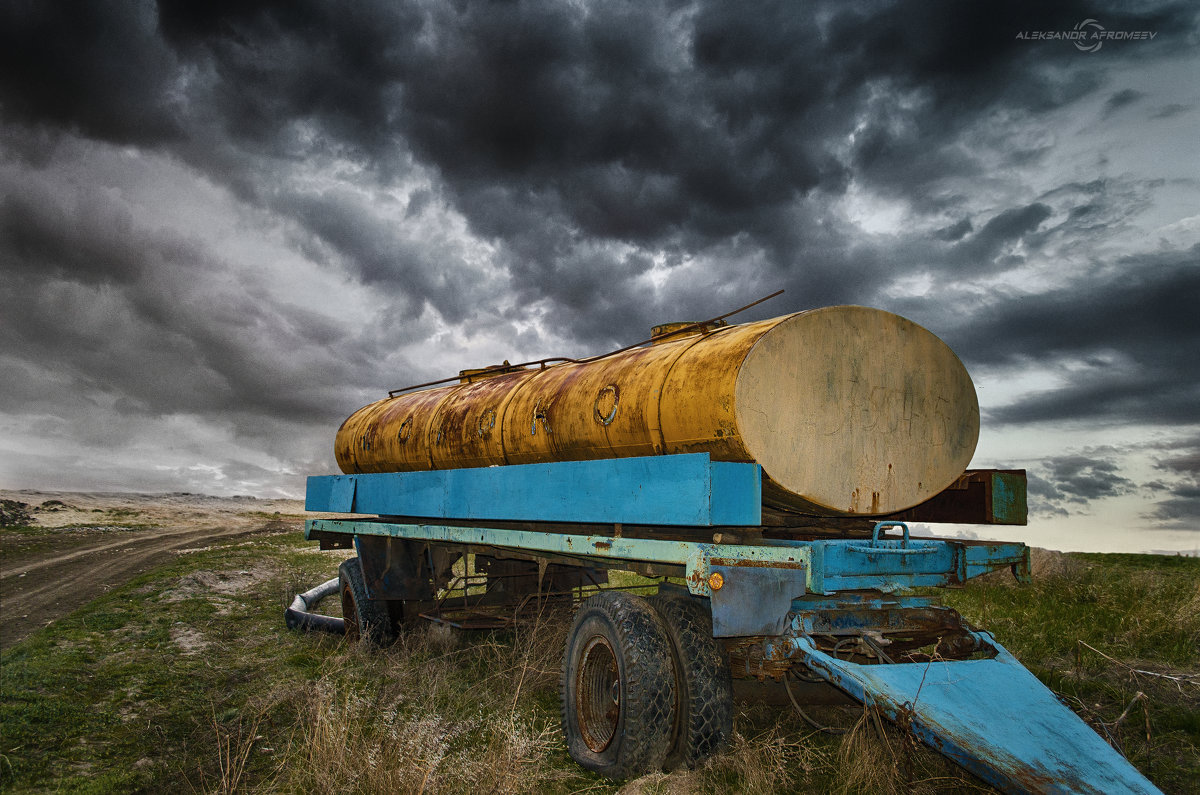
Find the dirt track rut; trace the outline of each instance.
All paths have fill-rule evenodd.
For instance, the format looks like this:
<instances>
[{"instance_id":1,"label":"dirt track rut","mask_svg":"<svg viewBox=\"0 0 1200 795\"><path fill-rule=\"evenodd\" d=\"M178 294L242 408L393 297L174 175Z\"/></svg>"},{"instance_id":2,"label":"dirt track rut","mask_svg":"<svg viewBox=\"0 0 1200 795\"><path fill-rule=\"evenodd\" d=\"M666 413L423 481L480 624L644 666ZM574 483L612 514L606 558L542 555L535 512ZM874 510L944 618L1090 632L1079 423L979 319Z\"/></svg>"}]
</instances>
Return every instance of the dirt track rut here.
<instances>
[{"instance_id":1,"label":"dirt track rut","mask_svg":"<svg viewBox=\"0 0 1200 795\"><path fill-rule=\"evenodd\" d=\"M172 558L183 550L226 543L236 538L299 528L300 501L205 497L200 495L107 495L24 492L0 492L0 497L25 502L35 509L51 504L33 512L41 531L31 534L7 532L0 538L0 649L6 649L87 602Z\"/></svg>"}]
</instances>

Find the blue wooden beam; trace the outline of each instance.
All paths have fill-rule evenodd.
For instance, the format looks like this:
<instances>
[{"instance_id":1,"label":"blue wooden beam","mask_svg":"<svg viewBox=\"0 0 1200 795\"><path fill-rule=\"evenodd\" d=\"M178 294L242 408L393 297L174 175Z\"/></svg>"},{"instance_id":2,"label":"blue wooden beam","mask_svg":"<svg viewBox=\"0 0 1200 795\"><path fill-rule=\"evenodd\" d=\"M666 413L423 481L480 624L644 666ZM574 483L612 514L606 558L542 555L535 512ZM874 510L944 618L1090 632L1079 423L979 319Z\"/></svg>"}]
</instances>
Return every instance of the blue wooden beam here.
<instances>
[{"instance_id":1,"label":"blue wooden beam","mask_svg":"<svg viewBox=\"0 0 1200 795\"><path fill-rule=\"evenodd\" d=\"M400 473L386 473L308 477L306 511L493 521L612 523L682 526L758 526L761 522L761 468L755 464L710 461L707 453Z\"/></svg>"}]
</instances>

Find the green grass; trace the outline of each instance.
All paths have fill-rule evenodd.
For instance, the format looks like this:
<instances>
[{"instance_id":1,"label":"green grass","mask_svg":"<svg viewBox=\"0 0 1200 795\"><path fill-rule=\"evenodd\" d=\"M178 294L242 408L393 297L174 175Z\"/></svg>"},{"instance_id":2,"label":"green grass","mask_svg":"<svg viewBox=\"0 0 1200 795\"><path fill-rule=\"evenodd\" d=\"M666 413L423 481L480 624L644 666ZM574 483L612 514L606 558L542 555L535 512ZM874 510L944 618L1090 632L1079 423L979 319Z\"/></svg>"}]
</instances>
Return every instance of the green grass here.
<instances>
[{"instance_id":1,"label":"green grass","mask_svg":"<svg viewBox=\"0 0 1200 795\"><path fill-rule=\"evenodd\" d=\"M318 553L297 532L229 541L225 546L185 555L97 599L1 655L0 667L0 786L14 792L248 791L253 792L616 792L620 787L578 768L565 753L558 724L557 670L568 616L556 613L506 632L453 633L430 625L406 633L393 648L378 652L331 637L291 633L283 626L282 611L294 594L330 577L349 552ZM1197 561L1137 556L1070 556L1068 571L1019 588L991 579L945 595L968 619L991 630L1039 676L1094 722L1113 722L1138 691L1146 694L1153 736L1146 742L1141 701L1122 724L1109 727L1133 760L1167 792L1188 792L1200 775L1197 691L1123 668L1197 673ZM909 749L896 731L885 732L886 744L864 723L847 739L813 733L788 712L762 706L739 710L731 749L696 771L649 775L628 787L629 792L960 792L974 789L973 781L929 751ZM851 726L862 711L818 710L823 719ZM896 773L892 754L912 762L908 780ZM1077 644L1080 639L1120 662L1112 662Z\"/></svg>"},{"instance_id":2,"label":"green grass","mask_svg":"<svg viewBox=\"0 0 1200 795\"><path fill-rule=\"evenodd\" d=\"M994 579L972 584L969 588L946 592L944 602L959 609L967 618L995 633L1015 655L1049 661L1073 657L1079 639L1128 661L1149 661L1172 666L1196 666L1200 644L1200 558L1141 555L1074 554L1063 557L1065 568L1058 576L1039 577L1029 586L1016 588L1006 579Z\"/></svg>"},{"instance_id":3,"label":"green grass","mask_svg":"<svg viewBox=\"0 0 1200 795\"><path fill-rule=\"evenodd\" d=\"M287 631L281 616L291 596L332 575L345 553L316 553L296 532L186 555L96 600L7 651L0 660L0 785L12 791L123 792L187 788L213 792L245 788L279 791L373 791L382 779L362 774L360 754L372 756L377 774L408 770L426 746L440 754L431 781L471 790L462 761L487 748L497 771L509 745L549 772L530 780L562 780L564 792L595 783L553 743L556 710L547 709L545 671L525 671L523 694L509 680L526 639L512 633L472 637L470 647L432 628L414 633L387 652L375 653L328 636L306 636ZM329 731L347 732L335 754L350 764L331 778ZM507 715L491 715L497 698L510 708ZM474 782L488 780L489 771L475 769ZM227 572L230 585L222 583L218 573ZM548 767L542 756L557 757Z\"/></svg>"},{"instance_id":4,"label":"green grass","mask_svg":"<svg viewBox=\"0 0 1200 795\"><path fill-rule=\"evenodd\" d=\"M1200 559L1149 555L1084 553L1046 557L1051 572L1027 586L1014 587L1009 580L992 577L943 594L944 602L959 610L967 620L990 631L1032 671L1095 728L1125 750L1126 756L1164 791L1192 792L1200 778L1200 591ZM1120 724L1116 721L1140 692L1144 695ZM1191 684L1160 675L1189 675Z\"/></svg>"}]
</instances>

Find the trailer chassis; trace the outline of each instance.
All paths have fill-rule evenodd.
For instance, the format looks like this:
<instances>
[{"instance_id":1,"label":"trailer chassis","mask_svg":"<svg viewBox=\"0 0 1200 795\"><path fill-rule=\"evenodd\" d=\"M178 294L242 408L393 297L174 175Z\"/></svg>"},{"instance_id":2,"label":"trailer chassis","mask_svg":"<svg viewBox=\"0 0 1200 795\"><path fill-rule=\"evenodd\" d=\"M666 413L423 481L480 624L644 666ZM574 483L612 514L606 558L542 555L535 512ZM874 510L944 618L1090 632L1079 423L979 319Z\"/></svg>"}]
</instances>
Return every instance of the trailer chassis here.
<instances>
[{"instance_id":1,"label":"trailer chassis","mask_svg":"<svg viewBox=\"0 0 1200 795\"><path fill-rule=\"evenodd\" d=\"M730 659L738 675L778 679L797 669L876 709L913 735L1004 792L1159 792L1053 695L996 640L929 596L911 596L912 589L955 586L988 572L1009 569L1020 582L1029 581L1029 552L1023 544L910 537L908 524L892 518L872 524L869 535L772 539L761 521L761 471L756 465L712 462L700 454L481 469L309 478L307 509L353 516L307 520L305 536L326 548L353 547L357 556L343 565L343 607L361 628L436 615L436 595L450 583L453 561L475 556L499 578L510 575L535 592L578 589L602 581L608 568L676 579L651 600L606 590L581 602L567 646L563 675L564 729L572 756L585 766L617 778L672 764L692 764L720 747L730 730Z\"/></svg>"}]
</instances>

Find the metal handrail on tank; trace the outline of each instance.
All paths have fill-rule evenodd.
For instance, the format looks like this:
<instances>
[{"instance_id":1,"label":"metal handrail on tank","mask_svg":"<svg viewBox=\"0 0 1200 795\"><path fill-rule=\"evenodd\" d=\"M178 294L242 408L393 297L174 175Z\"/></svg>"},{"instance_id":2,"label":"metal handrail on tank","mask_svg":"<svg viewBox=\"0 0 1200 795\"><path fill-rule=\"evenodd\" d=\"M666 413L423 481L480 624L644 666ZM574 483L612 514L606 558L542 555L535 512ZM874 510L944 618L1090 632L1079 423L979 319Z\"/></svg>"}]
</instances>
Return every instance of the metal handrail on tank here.
<instances>
[{"instance_id":1,"label":"metal handrail on tank","mask_svg":"<svg viewBox=\"0 0 1200 795\"><path fill-rule=\"evenodd\" d=\"M701 329L747 310L770 299L782 294L786 291L782 289L744 306L705 321L699 321L652 338L640 341L606 353L580 359L565 357L551 357L512 365L507 363L502 367L505 372L512 371L536 365L543 369L549 363L569 363L580 364L593 362L616 355L653 342L658 342L666 338L680 335L696 329ZM459 380L461 376L453 376L445 378L391 390L387 396L392 397L412 390L451 382Z\"/></svg>"}]
</instances>

